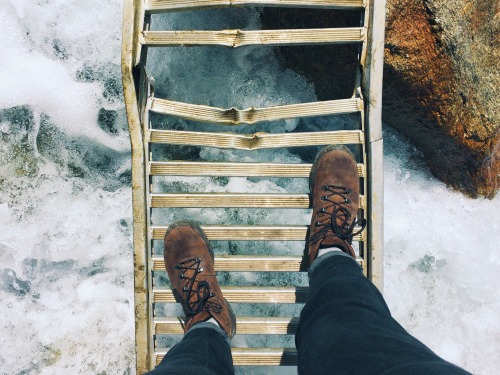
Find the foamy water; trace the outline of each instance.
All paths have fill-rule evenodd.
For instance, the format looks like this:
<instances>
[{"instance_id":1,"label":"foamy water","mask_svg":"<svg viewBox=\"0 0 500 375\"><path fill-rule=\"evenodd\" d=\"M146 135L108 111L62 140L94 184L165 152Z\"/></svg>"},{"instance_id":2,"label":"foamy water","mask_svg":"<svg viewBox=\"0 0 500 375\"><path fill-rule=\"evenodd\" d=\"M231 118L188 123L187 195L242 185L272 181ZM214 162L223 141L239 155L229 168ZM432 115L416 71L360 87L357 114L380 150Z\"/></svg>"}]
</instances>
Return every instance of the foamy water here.
<instances>
[{"instance_id":1,"label":"foamy water","mask_svg":"<svg viewBox=\"0 0 500 375\"><path fill-rule=\"evenodd\" d=\"M0 194L0 374L133 374L134 370L134 332L129 143L120 85L121 0L97 1L56 0L43 2L1 0L0 19L4 32L0 44ZM448 189L429 174L415 149L389 128L385 133L385 296L394 316L401 324L440 355L476 373L495 374L499 368L500 328L500 294L496 285L500 257L497 252L500 239L499 200L472 200ZM248 48L237 54L221 49L216 56L201 48L191 52L192 61L179 50L157 52L163 66L152 66L159 92L181 100L189 98L220 106L266 105L314 100L314 89L300 75L281 68L271 49ZM229 190L283 191L279 181L251 181L241 178L229 180L222 186L209 179L191 182L214 191ZM179 15L159 26L183 27L193 22L207 28L221 28L219 17L193 19ZM260 26L256 11L236 12L233 21L248 27ZM269 161L298 162L301 155L274 150L264 155ZM200 157L209 160L241 158L237 151L204 151ZM298 121L283 121L275 131L294 130ZM186 78L181 69L193 69L195 76ZM194 61L207 60L198 73ZM213 79L220 81L223 89L214 91ZM254 220L241 212L241 220ZM210 65L210 61L223 61L218 66ZM212 220L225 218L214 213ZM261 67L254 62L265 60ZM340 122L335 127L349 126Z\"/></svg>"}]
</instances>

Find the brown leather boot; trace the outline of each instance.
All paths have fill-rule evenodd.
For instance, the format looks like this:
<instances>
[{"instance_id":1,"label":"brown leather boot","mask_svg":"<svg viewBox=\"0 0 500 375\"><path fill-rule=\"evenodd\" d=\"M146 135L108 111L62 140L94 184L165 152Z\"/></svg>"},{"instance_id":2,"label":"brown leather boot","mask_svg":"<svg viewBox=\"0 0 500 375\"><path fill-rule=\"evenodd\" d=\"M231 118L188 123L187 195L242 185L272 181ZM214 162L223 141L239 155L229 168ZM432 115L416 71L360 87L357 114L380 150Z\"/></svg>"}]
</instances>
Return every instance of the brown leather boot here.
<instances>
[{"instance_id":1,"label":"brown leather boot","mask_svg":"<svg viewBox=\"0 0 500 375\"><path fill-rule=\"evenodd\" d=\"M325 248L337 247L354 258L355 254L352 244L353 236L362 231L366 225L365 219L361 222L362 229L356 233L352 233L356 224L356 218L359 202L359 176L356 163L353 156L347 148L342 146L329 146L320 151L314 162L310 177L310 186L313 211L307 244L310 264L315 260L320 249Z\"/></svg>"},{"instance_id":2,"label":"brown leather boot","mask_svg":"<svg viewBox=\"0 0 500 375\"><path fill-rule=\"evenodd\" d=\"M214 257L213 252L205 235L198 225L188 222L180 222L172 225L168 228L164 240L164 257L166 268L176 300L182 305L186 318L184 328L185 334L194 324L214 318L231 339L236 331L236 321L235 316L230 306L223 296L214 271Z\"/></svg>"}]
</instances>

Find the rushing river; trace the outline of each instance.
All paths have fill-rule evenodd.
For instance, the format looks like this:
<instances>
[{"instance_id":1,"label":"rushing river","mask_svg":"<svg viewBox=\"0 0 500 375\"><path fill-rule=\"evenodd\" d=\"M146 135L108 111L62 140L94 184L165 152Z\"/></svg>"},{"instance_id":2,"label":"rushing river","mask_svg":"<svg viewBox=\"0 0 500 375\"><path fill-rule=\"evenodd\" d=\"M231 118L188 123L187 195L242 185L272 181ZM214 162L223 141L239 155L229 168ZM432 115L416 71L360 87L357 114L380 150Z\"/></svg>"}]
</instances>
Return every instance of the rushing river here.
<instances>
[{"instance_id":1,"label":"rushing river","mask_svg":"<svg viewBox=\"0 0 500 375\"><path fill-rule=\"evenodd\" d=\"M0 64L0 374L133 374L134 370L134 335L131 192L130 185L130 146L121 89L120 56L122 1L30 0L0 0L0 22L2 29ZM449 189L430 175L420 154L396 132L387 127L385 137L385 296L394 316L407 329L443 357L475 373L495 374L500 366L498 355L500 344L500 295L498 283L500 228L500 200L471 200ZM298 74L282 67L271 48L246 48L237 53L223 49L171 49L153 53L156 63L150 67L160 96L221 106L248 107L315 100L314 87ZM213 191L246 191L279 192L306 188L305 183L279 180L225 179L170 179L161 184L181 187L186 186ZM180 14L157 23L155 27L220 29L226 20L216 12L212 16ZM332 121L321 119L301 122L294 120L264 125L264 131L292 131L296 129L349 128L349 118ZM261 155L261 159L294 163L311 157L287 150L270 150ZM240 27L257 28L261 25L256 9L235 12L230 20ZM209 150L198 155L206 160L251 158L242 152ZM282 219L284 215L254 217L242 210L235 213L242 222L265 218L270 224ZM228 213L212 212L207 220L222 222ZM177 212L166 212L158 220L180 218ZM188 128L192 125L179 121L177 127ZM251 127L243 127L240 131L251 132Z\"/></svg>"}]
</instances>

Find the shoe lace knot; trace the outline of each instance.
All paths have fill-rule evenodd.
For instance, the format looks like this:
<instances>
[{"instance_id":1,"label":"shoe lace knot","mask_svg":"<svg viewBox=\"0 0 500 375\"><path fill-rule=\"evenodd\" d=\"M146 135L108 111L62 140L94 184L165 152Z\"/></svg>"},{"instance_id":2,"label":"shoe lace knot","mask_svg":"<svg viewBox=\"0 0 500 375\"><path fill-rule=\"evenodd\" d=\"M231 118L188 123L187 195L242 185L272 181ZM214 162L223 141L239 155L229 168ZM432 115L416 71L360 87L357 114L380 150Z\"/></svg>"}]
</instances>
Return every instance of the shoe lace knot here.
<instances>
[{"instance_id":1,"label":"shoe lace knot","mask_svg":"<svg viewBox=\"0 0 500 375\"><path fill-rule=\"evenodd\" d=\"M200 274L205 270L201 266L202 258L197 257L187 259L179 263L174 268L181 271L179 278L181 279L182 291L182 303L186 317L189 319L203 310L220 314L222 310L222 306L218 303L209 301L211 298L216 297L215 293L210 291L210 286L206 279L201 279Z\"/></svg>"},{"instance_id":2,"label":"shoe lace knot","mask_svg":"<svg viewBox=\"0 0 500 375\"><path fill-rule=\"evenodd\" d=\"M312 243L316 243L328 237L337 237L350 244L352 244L353 237L363 231L366 226L366 220L364 219L358 222L355 218L350 225L349 222L352 215L347 205L351 203L351 199L347 197L352 193L352 190L342 186L332 185L323 185L321 189L328 192L320 198L324 203L319 204L321 207L318 212L318 220L313 224L320 229L311 236ZM356 225L362 226L357 232L353 232Z\"/></svg>"}]
</instances>

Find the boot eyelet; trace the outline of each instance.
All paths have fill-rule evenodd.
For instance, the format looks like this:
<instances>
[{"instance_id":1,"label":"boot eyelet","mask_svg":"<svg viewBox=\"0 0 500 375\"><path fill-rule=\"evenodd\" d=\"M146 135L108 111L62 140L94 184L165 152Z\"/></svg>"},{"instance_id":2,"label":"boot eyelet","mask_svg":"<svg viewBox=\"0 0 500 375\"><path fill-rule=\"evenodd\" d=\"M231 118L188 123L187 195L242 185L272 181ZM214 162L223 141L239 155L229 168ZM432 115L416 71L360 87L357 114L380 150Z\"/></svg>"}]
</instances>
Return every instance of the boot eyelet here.
<instances>
[{"instance_id":1,"label":"boot eyelet","mask_svg":"<svg viewBox=\"0 0 500 375\"><path fill-rule=\"evenodd\" d=\"M184 272L183 274L179 275L179 279L184 279Z\"/></svg>"},{"instance_id":2,"label":"boot eyelet","mask_svg":"<svg viewBox=\"0 0 500 375\"><path fill-rule=\"evenodd\" d=\"M352 190L348 188L345 190L347 194L352 193Z\"/></svg>"},{"instance_id":3,"label":"boot eyelet","mask_svg":"<svg viewBox=\"0 0 500 375\"><path fill-rule=\"evenodd\" d=\"M327 197L325 196L321 196L321 200L324 201L325 201Z\"/></svg>"},{"instance_id":4,"label":"boot eyelet","mask_svg":"<svg viewBox=\"0 0 500 375\"><path fill-rule=\"evenodd\" d=\"M349 204L353 202L349 199L346 199L345 202L347 204Z\"/></svg>"}]
</instances>

